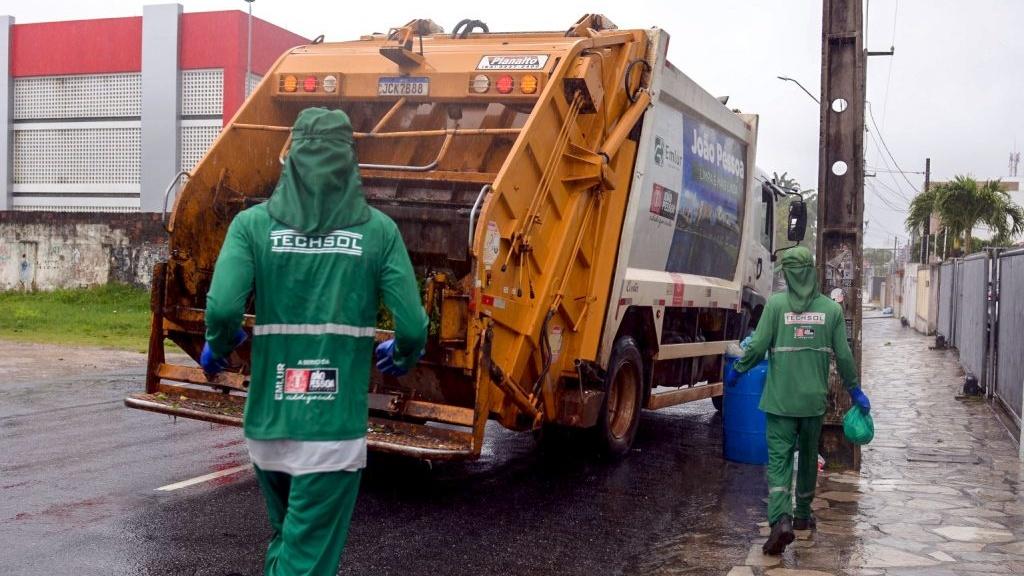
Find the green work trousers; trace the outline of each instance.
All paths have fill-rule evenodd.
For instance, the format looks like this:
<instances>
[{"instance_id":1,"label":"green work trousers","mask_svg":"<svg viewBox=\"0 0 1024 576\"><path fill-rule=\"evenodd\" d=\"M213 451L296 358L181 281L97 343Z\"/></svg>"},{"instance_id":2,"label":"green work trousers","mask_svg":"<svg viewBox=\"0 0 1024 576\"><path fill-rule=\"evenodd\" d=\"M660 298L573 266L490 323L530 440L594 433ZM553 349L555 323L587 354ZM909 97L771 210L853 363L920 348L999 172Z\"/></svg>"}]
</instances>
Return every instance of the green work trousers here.
<instances>
[{"instance_id":1,"label":"green work trousers","mask_svg":"<svg viewBox=\"0 0 1024 576\"><path fill-rule=\"evenodd\" d=\"M255 467L256 475L266 503L269 518L274 533L266 554L265 576L336 576L338 569L358 491L361 471L352 472L342 471L304 474L295 476L280 472L268 471Z\"/></svg>"},{"instance_id":2,"label":"green work trousers","mask_svg":"<svg viewBox=\"0 0 1024 576\"><path fill-rule=\"evenodd\" d=\"M809 518L811 514L811 505L815 494L817 475L817 459L823 416L805 417L788 417L768 413L766 430L769 458L767 468L767 482L769 487L768 516L769 523L773 524L784 515L799 518ZM793 483L793 460L795 450L800 452L796 483L796 505L794 514L792 489Z\"/></svg>"}]
</instances>

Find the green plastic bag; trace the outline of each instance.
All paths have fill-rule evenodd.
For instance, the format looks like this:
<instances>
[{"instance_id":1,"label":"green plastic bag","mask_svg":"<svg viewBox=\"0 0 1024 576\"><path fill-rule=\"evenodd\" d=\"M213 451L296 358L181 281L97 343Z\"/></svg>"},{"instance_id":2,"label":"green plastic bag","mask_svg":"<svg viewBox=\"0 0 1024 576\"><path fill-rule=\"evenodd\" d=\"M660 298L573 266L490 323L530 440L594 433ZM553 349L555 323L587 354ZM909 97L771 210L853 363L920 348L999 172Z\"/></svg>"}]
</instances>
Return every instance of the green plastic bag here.
<instances>
[{"instance_id":1,"label":"green plastic bag","mask_svg":"<svg viewBox=\"0 0 1024 576\"><path fill-rule=\"evenodd\" d=\"M866 413L857 406L853 406L846 414L844 418L843 425L844 433L847 439L854 444L861 445L867 444L873 439L874 433L874 428L873 421L869 413Z\"/></svg>"}]
</instances>

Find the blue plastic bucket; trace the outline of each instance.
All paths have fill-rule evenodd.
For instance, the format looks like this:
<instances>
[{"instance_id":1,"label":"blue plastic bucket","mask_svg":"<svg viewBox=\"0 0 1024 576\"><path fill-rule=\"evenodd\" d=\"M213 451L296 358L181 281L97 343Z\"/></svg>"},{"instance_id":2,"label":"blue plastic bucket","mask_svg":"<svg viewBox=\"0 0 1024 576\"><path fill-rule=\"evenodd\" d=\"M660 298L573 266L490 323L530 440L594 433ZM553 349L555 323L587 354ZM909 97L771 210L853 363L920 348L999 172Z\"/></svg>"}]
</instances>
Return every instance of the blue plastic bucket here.
<instances>
[{"instance_id":1,"label":"blue plastic bucket","mask_svg":"<svg viewBox=\"0 0 1024 576\"><path fill-rule=\"evenodd\" d=\"M724 436L723 441L724 457L731 461L753 464L766 464L768 460L768 451L766 437L766 415L758 407L767 376L768 361L764 360L742 375L734 386L724 386L723 413ZM726 357L726 365L731 365L738 358Z\"/></svg>"}]
</instances>

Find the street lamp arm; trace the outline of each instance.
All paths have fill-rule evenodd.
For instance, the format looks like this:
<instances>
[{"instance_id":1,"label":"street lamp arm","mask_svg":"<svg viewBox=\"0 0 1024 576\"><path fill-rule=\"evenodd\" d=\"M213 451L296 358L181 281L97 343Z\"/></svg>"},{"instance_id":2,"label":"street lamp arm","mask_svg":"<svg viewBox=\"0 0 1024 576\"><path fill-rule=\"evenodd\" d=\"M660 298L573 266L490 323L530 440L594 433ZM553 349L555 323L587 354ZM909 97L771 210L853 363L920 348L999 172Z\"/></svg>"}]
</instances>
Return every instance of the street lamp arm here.
<instances>
[{"instance_id":1,"label":"street lamp arm","mask_svg":"<svg viewBox=\"0 0 1024 576\"><path fill-rule=\"evenodd\" d=\"M785 81L789 81L794 83L798 86L813 100L820 105L820 101L818 97L814 96L811 92L798 81L792 78L781 76L777 76L778 79Z\"/></svg>"}]
</instances>

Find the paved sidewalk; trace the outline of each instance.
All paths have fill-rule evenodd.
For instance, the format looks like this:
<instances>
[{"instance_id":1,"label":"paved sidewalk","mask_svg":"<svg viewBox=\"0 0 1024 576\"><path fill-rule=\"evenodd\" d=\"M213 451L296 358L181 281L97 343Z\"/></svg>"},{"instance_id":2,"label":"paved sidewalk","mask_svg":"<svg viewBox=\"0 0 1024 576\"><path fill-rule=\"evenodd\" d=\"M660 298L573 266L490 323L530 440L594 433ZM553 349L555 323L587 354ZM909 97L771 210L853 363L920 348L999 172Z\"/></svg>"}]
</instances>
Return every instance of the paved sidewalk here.
<instances>
[{"instance_id":1,"label":"paved sidewalk","mask_svg":"<svg viewBox=\"0 0 1024 576\"><path fill-rule=\"evenodd\" d=\"M755 541L744 565L733 568L728 576L815 576L836 575L863 576L1024 574L1024 496L1020 490L1024 474L1015 443L985 402L955 400L963 380L953 352L928 350L933 341L890 319L866 319L864 323L864 387L872 401L876 433L874 441L863 450L861 474L824 474L820 479L815 505L819 528L815 534L798 533L798 539L781 558L761 555L762 538ZM758 526L762 536L768 534L766 525Z\"/></svg>"}]
</instances>

